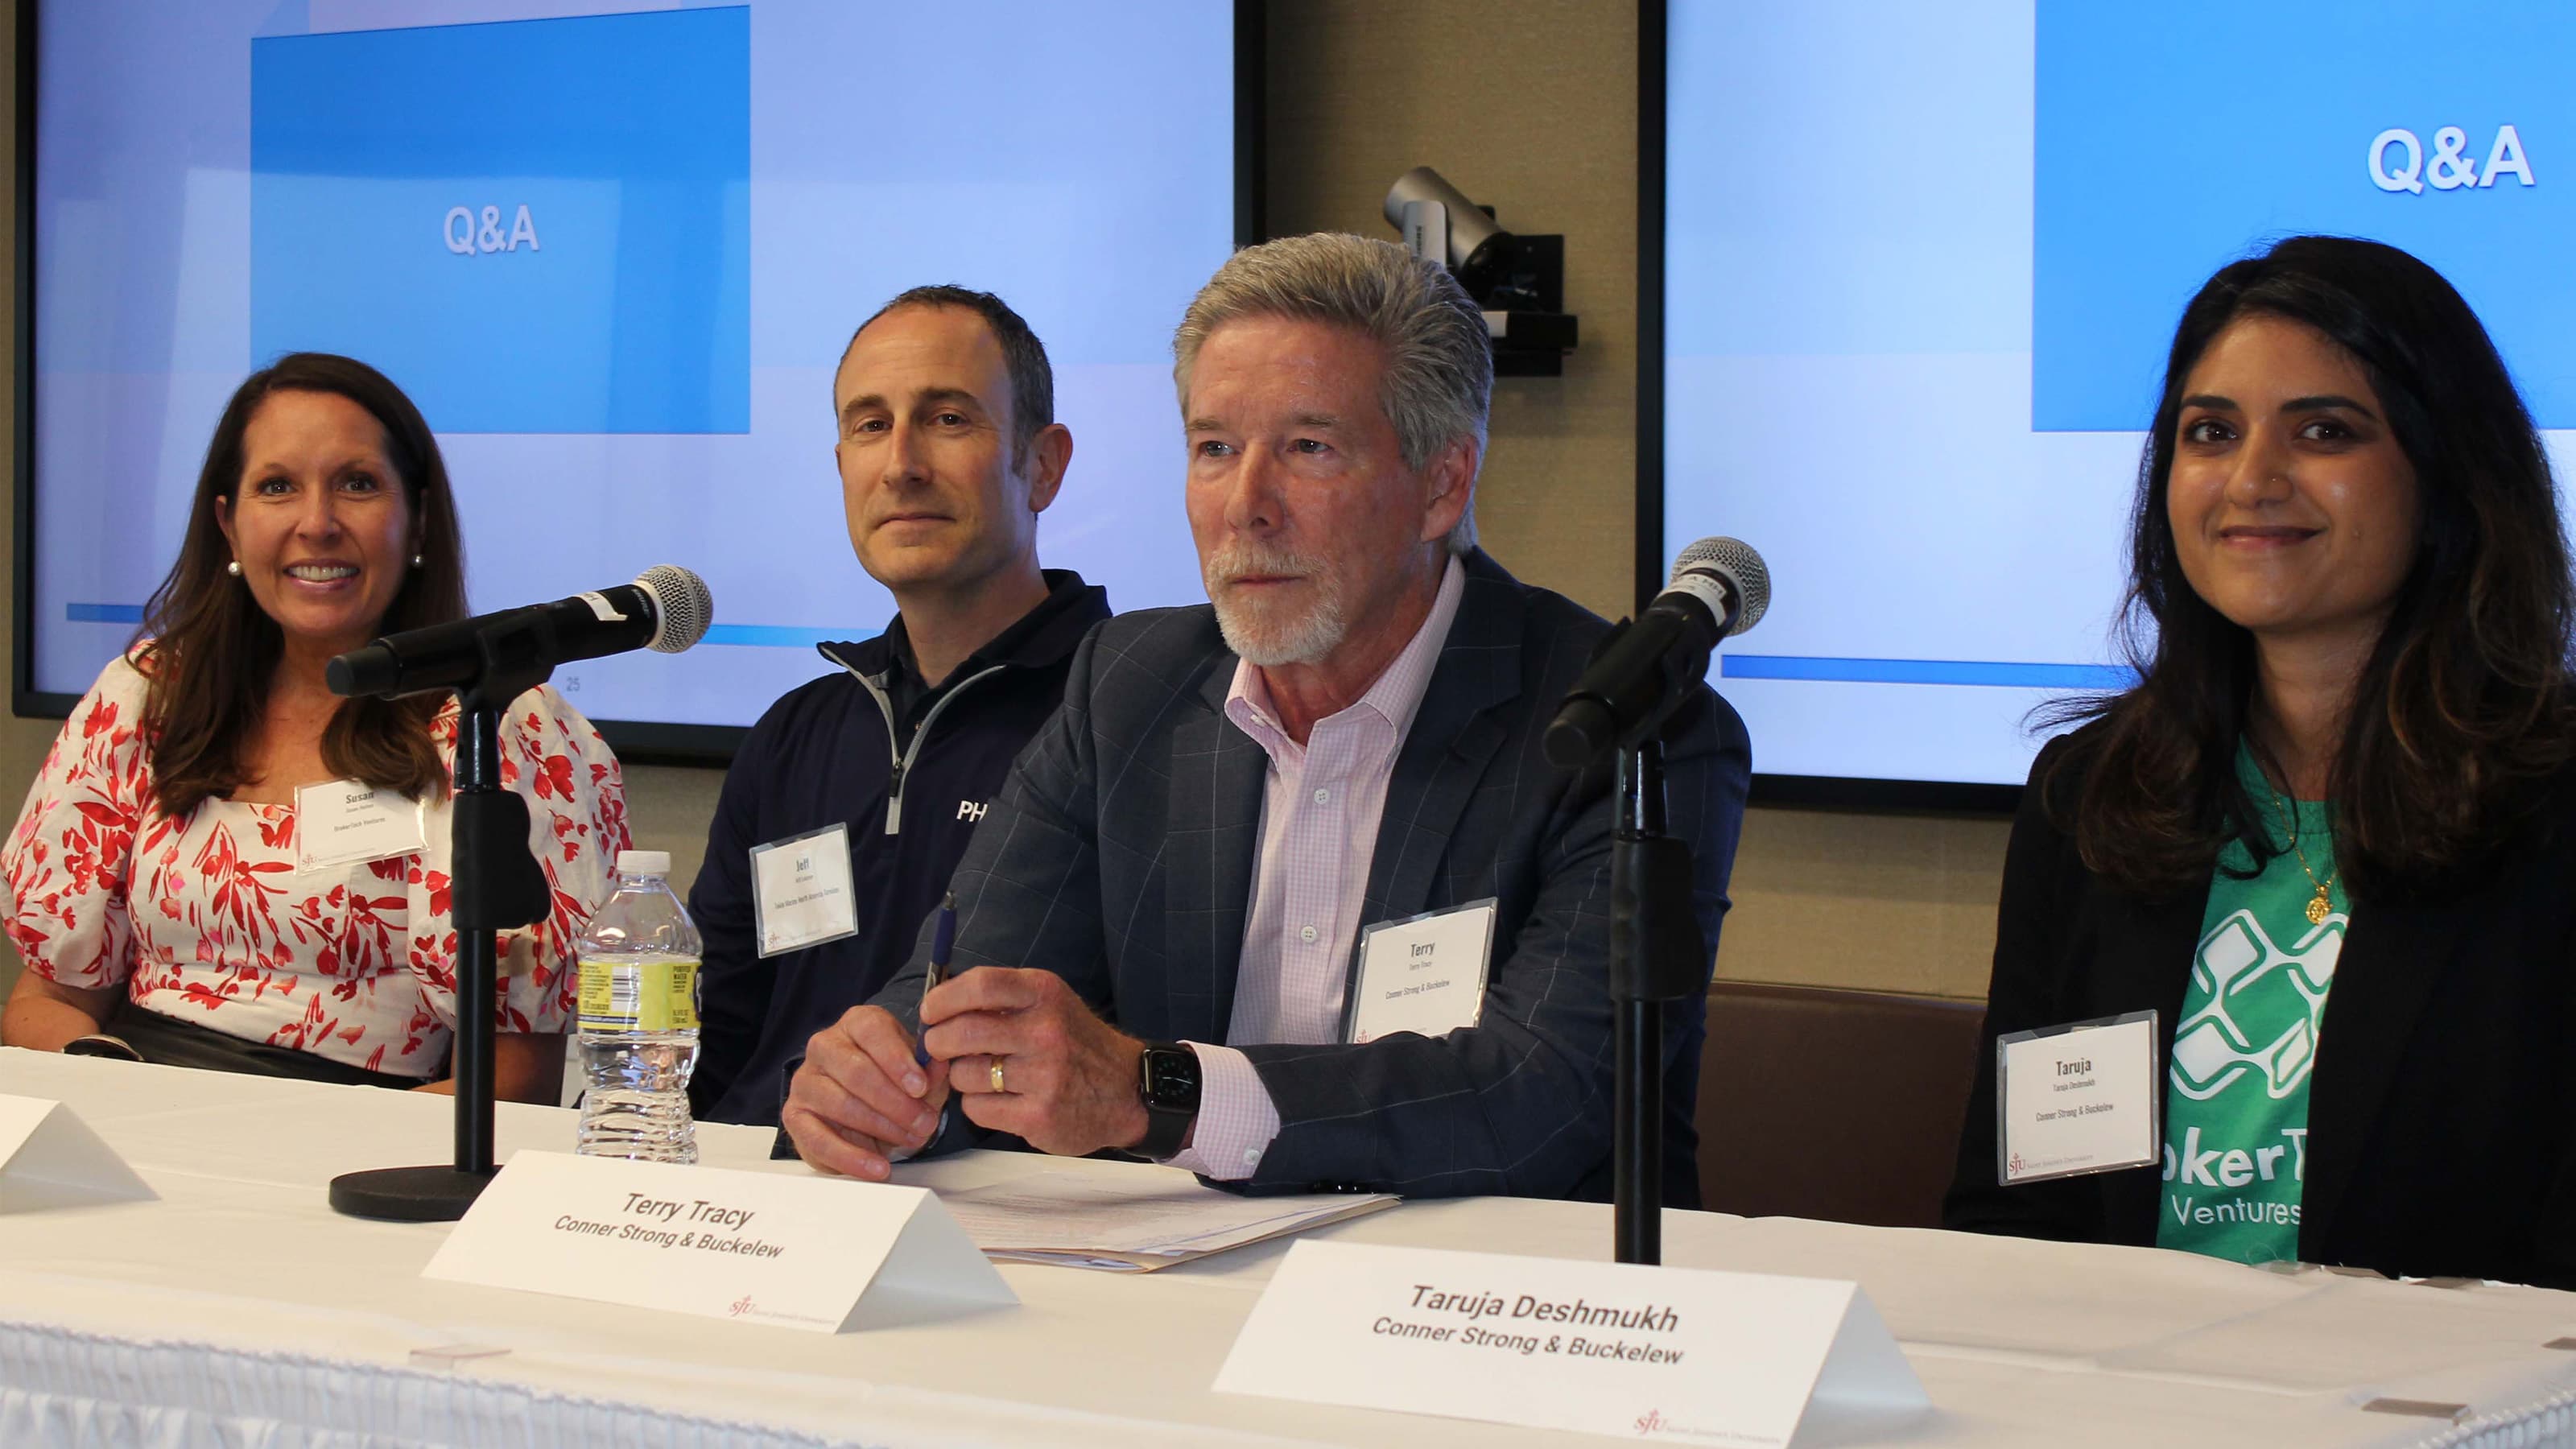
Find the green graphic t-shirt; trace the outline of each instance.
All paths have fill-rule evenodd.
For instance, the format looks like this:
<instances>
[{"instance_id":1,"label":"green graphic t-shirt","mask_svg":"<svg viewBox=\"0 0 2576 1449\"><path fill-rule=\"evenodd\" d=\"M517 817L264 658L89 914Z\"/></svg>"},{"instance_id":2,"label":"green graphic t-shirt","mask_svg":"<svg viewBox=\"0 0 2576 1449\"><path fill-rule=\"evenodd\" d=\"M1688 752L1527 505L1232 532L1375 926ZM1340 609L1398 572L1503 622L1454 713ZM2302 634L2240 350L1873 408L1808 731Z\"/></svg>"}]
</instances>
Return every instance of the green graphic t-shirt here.
<instances>
[{"instance_id":1,"label":"green graphic t-shirt","mask_svg":"<svg viewBox=\"0 0 2576 1449\"><path fill-rule=\"evenodd\" d=\"M2275 790L2242 744L2237 769L2279 851L2250 879L2251 858L2241 842L2228 843L2215 873L2172 1051L2165 1116L2159 1246L2250 1263L2296 1259L2305 1161L2309 1080L2325 1006L2347 927L2348 899L2335 873L2328 805L2322 802L2292 802ZM2309 919L2320 881L2328 886L2329 909Z\"/></svg>"}]
</instances>

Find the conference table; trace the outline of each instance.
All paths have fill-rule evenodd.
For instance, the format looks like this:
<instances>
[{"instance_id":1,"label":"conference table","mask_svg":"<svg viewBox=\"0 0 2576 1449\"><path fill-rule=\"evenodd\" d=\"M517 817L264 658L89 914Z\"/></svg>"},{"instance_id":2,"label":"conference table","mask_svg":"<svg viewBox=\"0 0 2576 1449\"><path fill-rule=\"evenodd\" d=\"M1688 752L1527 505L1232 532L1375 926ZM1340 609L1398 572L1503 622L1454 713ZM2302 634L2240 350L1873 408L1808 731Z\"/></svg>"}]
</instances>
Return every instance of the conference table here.
<instances>
[{"instance_id":1,"label":"conference table","mask_svg":"<svg viewBox=\"0 0 2576 1449\"><path fill-rule=\"evenodd\" d=\"M1145 1275L1003 1264L1022 1303L835 1336L424 1279L420 1271L452 1228L346 1219L326 1206L325 1183L343 1170L444 1159L453 1121L448 1099L0 1050L0 1093L62 1101L143 1177L158 1199L12 1213L0 1230L0 1443L331 1449L424 1445L768 1449L772 1446L1518 1445L1585 1443L1585 1435L1214 1393L1218 1366L1287 1247L1269 1242ZM2576 1295L2505 1285L2394 1282L2326 1271L2253 1269L2167 1252L1672 1211L1663 1230L1668 1264L1853 1280L1867 1290L1927 1390L1933 1411L1880 1443L1929 1446L2526 1445L2576 1442ZM1611 1211L1604 1205L1487 1199L1412 1203L1315 1232L1342 1241L1607 1260ZM899 1168L899 1181L950 1192L1065 1166L1030 1154L973 1152ZM497 1114L500 1152L570 1149L574 1112L504 1103ZM768 1172L807 1172L769 1159L767 1131L701 1125L703 1163ZM1165 1168L1086 1161L1080 1171L1151 1175Z\"/></svg>"}]
</instances>

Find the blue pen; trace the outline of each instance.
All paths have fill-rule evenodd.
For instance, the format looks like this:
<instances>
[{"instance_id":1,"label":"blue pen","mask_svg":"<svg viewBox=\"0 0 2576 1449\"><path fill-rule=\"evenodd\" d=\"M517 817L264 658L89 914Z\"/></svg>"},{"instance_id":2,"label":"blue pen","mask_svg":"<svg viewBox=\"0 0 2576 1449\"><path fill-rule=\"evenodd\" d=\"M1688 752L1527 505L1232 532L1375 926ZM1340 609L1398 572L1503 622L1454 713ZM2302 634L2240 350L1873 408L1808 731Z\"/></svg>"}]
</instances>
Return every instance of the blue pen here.
<instances>
[{"instance_id":1,"label":"blue pen","mask_svg":"<svg viewBox=\"0 0 2576 1449\"><path fill-rule=\"evenodd\" d=\"M946 979L953 949L956 927L955 895L950 891L945 896L936 916L931 954L925 980L924 997ZM916 1043L916 1065L926 1068L932 1064L925 1044Z\"/></svg>"}]
</instances>

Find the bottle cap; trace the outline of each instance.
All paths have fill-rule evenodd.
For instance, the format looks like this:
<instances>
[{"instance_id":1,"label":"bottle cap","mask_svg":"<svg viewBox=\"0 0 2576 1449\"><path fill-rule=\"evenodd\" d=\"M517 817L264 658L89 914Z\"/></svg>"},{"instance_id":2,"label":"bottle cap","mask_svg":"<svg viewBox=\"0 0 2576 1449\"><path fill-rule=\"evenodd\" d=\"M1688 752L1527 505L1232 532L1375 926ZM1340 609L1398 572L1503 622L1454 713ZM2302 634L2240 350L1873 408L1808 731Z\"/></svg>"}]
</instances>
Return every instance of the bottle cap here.
<instances>
[{"instance_id":1,"label":"bottle cap","mask_svg":"<svg viewBox=\"0 0 2576 1449\"><path fill-rule=\"evenodd\" d=\"M616 866L617 874L622 877L641 875L668 876L671 866L670 852L627 849L619 853Z\"/></svg>"}]
</instances>

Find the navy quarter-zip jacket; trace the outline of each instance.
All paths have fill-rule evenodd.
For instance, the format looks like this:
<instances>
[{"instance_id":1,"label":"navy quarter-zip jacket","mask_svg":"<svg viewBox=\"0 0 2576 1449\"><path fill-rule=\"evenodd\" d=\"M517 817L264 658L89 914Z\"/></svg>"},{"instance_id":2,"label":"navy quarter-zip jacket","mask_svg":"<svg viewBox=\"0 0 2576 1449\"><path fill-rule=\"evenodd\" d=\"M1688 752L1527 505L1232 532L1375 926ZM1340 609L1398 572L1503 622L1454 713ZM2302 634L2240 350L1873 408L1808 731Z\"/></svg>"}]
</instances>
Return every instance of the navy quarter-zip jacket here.
<instances>
[{"instance_id":1,"label":"navy quarter-zip jacket","mask_svg":"<svg viewBox=\"0 0 2576 1449\"><path fill-rule=\"evenodd\" d=\"M819 651L841 669L786 694L756 723L728 770L689 907L703 937L700 1050L689 1090L699 1120L776 1126L790 1073L812 1035L879 990L910 957L921 922L939 900L984 808L1002 787L1015 756L1059 705L1075 646L1109 611L1106 594L1070 571L1047 570L1048 598L959 666L942 688L924 690L890 632L865 642L822 644ZM847 826L858 926L854 935L765 959L757 955L751 849L839 823Z\"/></svg>"}]
</instances>

